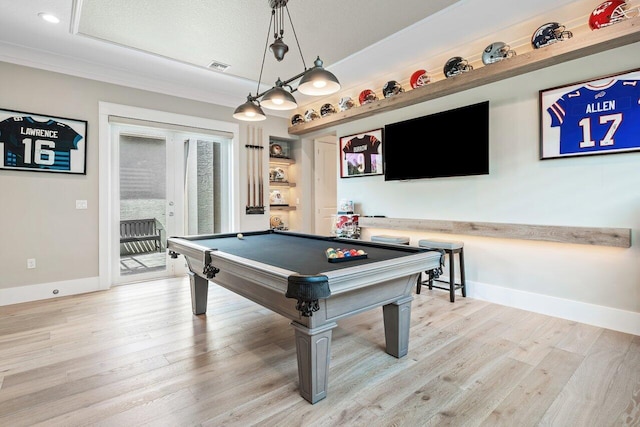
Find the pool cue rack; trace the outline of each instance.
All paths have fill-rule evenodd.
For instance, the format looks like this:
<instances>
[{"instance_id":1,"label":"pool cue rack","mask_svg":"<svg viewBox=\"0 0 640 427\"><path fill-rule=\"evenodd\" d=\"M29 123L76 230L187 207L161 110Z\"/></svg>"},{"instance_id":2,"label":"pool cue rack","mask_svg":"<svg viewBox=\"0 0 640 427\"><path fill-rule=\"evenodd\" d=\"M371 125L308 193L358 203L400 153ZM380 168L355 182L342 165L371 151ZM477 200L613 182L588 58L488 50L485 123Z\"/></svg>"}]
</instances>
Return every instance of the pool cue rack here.
<instances>
[{"instance_id":1,"label":"pool cue rack","mask_svg":"<svg viewBox=\"0 0 640 427\"><path fill-rule=\"evenodd\" d=\"M264 199L263 162L262 128L257 128L249 126L247 130L248 134L249 143L244 146L247 150L246 156L247 160L247 199L246 214L265 214Z\"/></svg>"}]
</instances>

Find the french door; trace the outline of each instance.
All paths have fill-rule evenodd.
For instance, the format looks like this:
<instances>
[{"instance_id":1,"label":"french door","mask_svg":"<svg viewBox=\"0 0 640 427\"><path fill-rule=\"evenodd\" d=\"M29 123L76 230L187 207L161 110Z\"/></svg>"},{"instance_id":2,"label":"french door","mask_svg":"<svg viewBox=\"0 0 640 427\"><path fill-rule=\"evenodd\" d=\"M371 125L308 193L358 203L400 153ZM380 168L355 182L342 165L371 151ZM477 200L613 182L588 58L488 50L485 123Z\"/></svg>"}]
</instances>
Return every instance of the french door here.
<instances>
[{"instance_id":1,"label":"french door","mask_svg":"<svg viewBox=\"0 0 640 427\"><path fill-rule=\"evenodd\" d=\"M197 135L173 130L132 125L113 124L111 131L114 144L117 148L117 184L114 189L112 220L115 229L119 230L112 245L112 283L117 284L174 276L186 272L183 259L172 259L166 252L166 237L187 234L209 234L228 229L227 209L229 202L225 196L228 184L225 171L228 141L223 138L210 135Z\"/></svg>"}]
</instances>

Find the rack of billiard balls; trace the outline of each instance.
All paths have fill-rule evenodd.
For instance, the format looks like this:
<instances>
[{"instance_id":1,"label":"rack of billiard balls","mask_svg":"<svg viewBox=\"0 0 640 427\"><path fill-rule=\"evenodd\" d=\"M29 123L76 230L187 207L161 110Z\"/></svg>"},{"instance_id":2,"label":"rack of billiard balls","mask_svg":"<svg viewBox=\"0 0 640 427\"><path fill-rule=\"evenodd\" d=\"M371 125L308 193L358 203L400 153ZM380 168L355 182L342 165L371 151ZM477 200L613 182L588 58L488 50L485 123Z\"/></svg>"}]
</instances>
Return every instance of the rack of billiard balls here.
<instances>
[{"instance_id":1,"label":"rack of billiard balls","mask_svg":"<svg viewBox=\"0 0 640 427\"><path fill-rule=\"evenodd\" d=\"M358 250L353 248L329 248L325 251L328 262L340 262L359 259L367 258L367 254L363 249Z\"/></svg>"}]
</instances>

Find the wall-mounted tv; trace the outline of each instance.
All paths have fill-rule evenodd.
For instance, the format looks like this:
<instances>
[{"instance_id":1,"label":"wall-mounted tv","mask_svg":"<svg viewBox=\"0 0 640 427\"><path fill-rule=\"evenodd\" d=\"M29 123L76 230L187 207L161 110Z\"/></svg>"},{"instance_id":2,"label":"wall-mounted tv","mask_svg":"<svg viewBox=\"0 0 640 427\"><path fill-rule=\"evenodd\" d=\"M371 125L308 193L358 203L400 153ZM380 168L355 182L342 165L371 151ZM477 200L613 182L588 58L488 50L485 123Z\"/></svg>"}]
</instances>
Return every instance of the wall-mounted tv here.
<instances>
[{"instance_id":1,"label":"wall-mounted tv","mask_svg":"<svg viewBox=\"0 0 640 427\"><path fill-rule=\"evenodd\" d=\"M400 122L385 125L383 150L385 181L489 174L489 100L479 103L429 115Z\"/></svg>"}]
</instances>

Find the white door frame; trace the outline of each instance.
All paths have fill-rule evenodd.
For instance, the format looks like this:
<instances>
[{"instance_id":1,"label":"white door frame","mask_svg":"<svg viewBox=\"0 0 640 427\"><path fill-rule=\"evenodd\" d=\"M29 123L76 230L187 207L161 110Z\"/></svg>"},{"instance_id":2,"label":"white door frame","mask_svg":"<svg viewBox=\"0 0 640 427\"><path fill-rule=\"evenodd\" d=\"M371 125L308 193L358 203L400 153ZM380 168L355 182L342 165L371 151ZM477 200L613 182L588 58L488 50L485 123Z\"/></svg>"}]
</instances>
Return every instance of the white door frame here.
<instances>
[{"instance_id":1,"label":"white door frame","mask_svg":"<svg viewBox=\"0 0 640 427\"><path fill-rule=\"evenodd\" d=\"M114 190L113 175L119 172L115 169L114 151L111 145L112 138L109 122L109 116L115 116L210 130L227 132L232 134L230 163L229 170L234 171L239 170L239 125L234 123L141 108L124 105L103 102L99 102L99 239L99 289L109 289L113 282L112 266L114 262L112 245L114 240L113 235L120 232L113 224L112 218L113 206L111 195ZM229 217L231 221L231 229L235 229L240 224L240 213L237 207L239 203L236 199L240 189L239 174L232 175L229 199Z\"/></svg>"}]
</instances>

